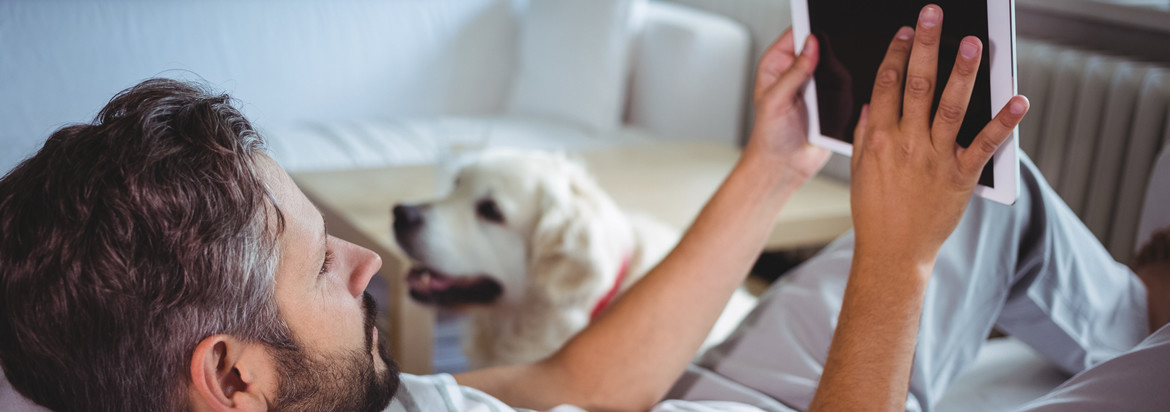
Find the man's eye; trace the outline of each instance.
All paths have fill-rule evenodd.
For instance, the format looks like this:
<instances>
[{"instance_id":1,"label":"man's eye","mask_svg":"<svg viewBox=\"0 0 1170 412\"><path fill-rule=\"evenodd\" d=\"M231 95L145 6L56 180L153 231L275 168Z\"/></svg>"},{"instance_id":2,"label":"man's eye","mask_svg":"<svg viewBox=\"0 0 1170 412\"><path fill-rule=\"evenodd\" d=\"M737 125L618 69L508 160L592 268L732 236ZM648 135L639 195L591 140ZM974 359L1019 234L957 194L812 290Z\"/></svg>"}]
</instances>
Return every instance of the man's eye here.
<instances>
[{"instance_id":1,"label":"man's eye","mask_svg":"<svg viewBox=\"0 0 1170 412\"><path fill-rule=\"evenodd\" d=\"M322 265L319 271L319 276L323 275L329 272L332 266L334 259L334 255L332 250L327 249L325 255Z\"/></svg>"},{"instance_id":2,"label":"man's eye","mask_svg":"<svg viewBox=\"0 0 1170 412\"><path fill-rule=\"evenodd\" d=\"M503 223L505 219L498 206L492 199L483 199L476 203L476 212L481 218L494 223Z\"/></svg>"}]
</instances>

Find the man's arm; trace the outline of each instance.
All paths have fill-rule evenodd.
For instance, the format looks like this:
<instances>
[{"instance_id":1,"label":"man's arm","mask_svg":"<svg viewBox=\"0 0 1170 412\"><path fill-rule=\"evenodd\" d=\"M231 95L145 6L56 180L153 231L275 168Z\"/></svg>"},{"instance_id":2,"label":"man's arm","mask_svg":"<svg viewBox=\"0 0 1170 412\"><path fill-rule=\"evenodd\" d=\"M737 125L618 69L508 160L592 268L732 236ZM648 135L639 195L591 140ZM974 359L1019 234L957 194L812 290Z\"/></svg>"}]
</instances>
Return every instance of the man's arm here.
<instances>
[{"instance_id":1,"label":"man's arm","mask_svg":"<svg viewBox=\"0 0 1170 412\"><path fill-rule=\"evenodd\" d=\"M942 19L942 10L932 4L923 9L916 31L906 26L895 36L877 75L870 108L865 109L855 135L855 151L852 161L851 198L856 241L853 261L837 328L811 410L904 410L925 290L940 247L961 219L984 165L1023 117L1029 105L1024 97L1014 97L965 150L954 141L965 115L983 46L976 37L963 38L952 74L932 121L931 117Z\"/></svg>"},{"instance_id":2,"label":"man's arm","mask_svg":"<svg viewBox=\"0 0 1170 412\"><path fill-rule=\"evenodd\" d=\"M754 96L757 113L756 126L740 160L672 252L614 304L607 313L568 342L560 351L543 361L532 364L475 371L457 376L459 383L479 388L514 406L544 409L567 403L593 410L646 410L662 398L693 357L729 299L758 256L778 214L791 195L827 161L828 151L807 145L807 116L799 92L816 67L818 47L812 39L799 57L794 54L793 36L789 30L767 51L759 66Z\"/></svg>"}]
</instances>

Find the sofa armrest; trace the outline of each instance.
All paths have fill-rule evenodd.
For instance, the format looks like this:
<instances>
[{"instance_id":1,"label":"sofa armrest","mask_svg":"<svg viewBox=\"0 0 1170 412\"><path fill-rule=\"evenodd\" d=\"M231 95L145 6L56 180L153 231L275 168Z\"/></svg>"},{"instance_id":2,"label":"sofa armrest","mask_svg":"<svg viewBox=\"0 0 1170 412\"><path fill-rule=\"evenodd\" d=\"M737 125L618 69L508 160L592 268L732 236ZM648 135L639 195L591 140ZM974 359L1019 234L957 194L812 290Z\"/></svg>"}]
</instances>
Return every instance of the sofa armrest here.
<instances>
[{"instance_id":1,"label":"sofa armrest","mask_svg":"<svg viewBox=\"0 0 1170 412\"><path fill-rule=\"evenodd\" d=\"M658 137L668 139L697 139L723 141L733 145L739 145L746 89L748 85L750 36L745 27L729 18L661 1L650 1L646 8L641 31L634 43L629 97L625 123L646 130Z\"/></svg>"}]
</instances>

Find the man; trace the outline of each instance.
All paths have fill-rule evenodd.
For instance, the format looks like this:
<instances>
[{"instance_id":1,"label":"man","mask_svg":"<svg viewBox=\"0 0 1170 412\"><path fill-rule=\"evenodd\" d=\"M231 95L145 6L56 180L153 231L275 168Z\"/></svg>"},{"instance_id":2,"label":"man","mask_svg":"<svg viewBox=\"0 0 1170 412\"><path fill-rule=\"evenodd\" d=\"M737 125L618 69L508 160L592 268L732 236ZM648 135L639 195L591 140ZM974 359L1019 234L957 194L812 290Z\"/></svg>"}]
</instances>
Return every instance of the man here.
<instances>
[{"instance_id":1,"label":"man","mask_svg":"<svg viewBox=\"0 0 1170 412\"><path fill-rule=\"evenodd\" d=\"M371 325L372 302L362 291L381 263L374 253L327 235L324 220L279 167L260 152L259 137L226 99L176 82L155 79L117 95L91 125L71 126L55 133L41 151L0 181L0 361L14 388L35 401L56 410L379 410L395 395L398 377ZM828 153L806 144L799 91L817 63L815 39L796 57L790 32L775 43L761 62L755 92L757 125L740 161L673 252L602 317L547 360L532 364L477 371L456 377L460 388L450 376L404 377L390 410L432 410L515 406L545 409L568 403L590 410L644 410L653 407L675 383L762 245L771 222L792 192L822 166ZM933 128L928 122L931 93L921 93L922 80L933 89L931 40L937 40L941 12L925 16L917 31L901 32L891 47L869 118L859 130L853 192L857 251L841 324L817 399L824 401L868 399L886 406L904 403L922 293L942 242L960 221L981 166L1026 112L1027 101L1017 97L968 150L953 145L959 117L940 115ZM967 101L978 58L964 53L944 94L943 107ZM911 291L891 290L874 281L884 274L904 277ZM888 313L895 324L853 320L865 312ZM666 403L659 408L731 407L727 404ZM908 59L911 85L903 100L901 80ZM879 351L856 336L882 336ZM767 407L800 404L777 396ZM925 141L946 150L928 151L920 147ZM881 302L883 296L900 297L898 302Z\"/></svg>"},{"instance_id":2,"label":"man","mask_svg":"<svg viewBox=\"0 0 1170 412\"><path fill-rule=\"evenodd\" d=\"M94 125L69 126L53 134L38 155L21 164L1 182L0 260L4 290L0 345L4 368L15 389L52 410L139 410L182 409L217 400L287 409L374 409L385 404L397 385L394 365L384 356L371 356L372 300L361 292L381 262L374 253L335 239L326 240L320 218L279 167L259 151L260 139L225 96L214 96L176 81L150 80L118 95L103 109ZM244 397L260 389L273 391L261 400ZM345 266L345 278L336 277L331 265Z\"/></svg>"}]
</instances>

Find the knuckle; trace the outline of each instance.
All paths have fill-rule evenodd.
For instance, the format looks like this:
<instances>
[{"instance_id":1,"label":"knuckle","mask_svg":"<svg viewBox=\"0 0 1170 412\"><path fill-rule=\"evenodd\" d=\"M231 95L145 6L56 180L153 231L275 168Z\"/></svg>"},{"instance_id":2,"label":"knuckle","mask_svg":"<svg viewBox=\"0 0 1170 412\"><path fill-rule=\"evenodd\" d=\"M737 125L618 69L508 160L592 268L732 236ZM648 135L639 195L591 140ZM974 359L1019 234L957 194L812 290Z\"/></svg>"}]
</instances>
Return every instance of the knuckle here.
<instances>
[{"instance_id":1,"label":"knuckle","mask_svg":"<svg viewBox=\"0 0 1170 412\"><path fill-rule=\"evenodd\" d=\"M766 104L770 104L778 102L782 99L783 89L779 84L764 91L763 96L763 100Z\"/></svg>"},{"instance_id":2,"label":"knuckle","mask_svg":"<svg viewBox=\"0 0 1170 412\"><path fill-rule=\"evenodd\" d=\"M932 93L933 85L929 78L919 75L910 75L907 79L906 89L908 94L915 97L924 97L929 95Z\"/></svg>"},{"instance_id":3,"label":"knuckle","mask_svg":"<svg viewBox=\"0 0 1170 412\"><path fill-rule=\"evenodd\" d=\"M896 88L900 82L900 73L895 68L884 68L876 80L877 85L884 88Z\"/></svg>"},{"instance_id":4,"label":"knuckle","mask_svg":"<svg viewBox=\"0 0 1170 412\"><path fill-rule=\"evenodd\" d=\"M759 62L756 66L757 73L773 73L777 70L773 67L776 65L775 59L771 56L765 55Z\"/></svg>"},{"instance_id":5,"label":"knuckle","mask_svg":"<svg viewBox=\"0 0 1170 412\"><path fill-rule=\"evenodd\" d=\"M962 77L971 77L975 75L978 65L971 62L961 62L955 65L953 72Z\"/></svg>"},{"instance_id":6,"label":"knuckle","mask_svg":"<svg viewBox=\"0 0 1170 412\"><path fill-rule=\"evenodd\" d=\"M1009 130L1015 127L1015 120L1009 116L998 116L997 119L998 123L1005 129Z\"/></svg>"},{"instance_id":7,"label":"knuckle","mask_svg":"<svg viewBox=\"0 0 1170 412\"><path fill-rule=\"evenodd\" d=\"M761 98L757 100L756 105L757 111L767 116L775 116L788 110L791 99L785 96L785 89L781 87L772 87L762 93Z\"/></svg>"},{"instance_id":8,"label":"knuckle","mask_svg":"<svg viewBox=\"0 0 1170 412\"><path fill-rule=\"evenodd\" d=\"M982 153L989 155L993 153L997 150L999 145L991 139L982 138L984 139L978 139L976 145L978 150Z\"/></svg>"},{"instance_id":9,"label":"knuckle","mask_svg":"<svg viewBox=\"0 0 1170 412\"><path fill-rule=\"evenodd\" d=\"M928 156L924 160L922 164L923 169L930 175L935 175L939 169L939 165L938 160L933 157Z\"/></svg>"},{"instance_id":10,"label":"knuckle","mask_svg":"<svg viewBox=\"0 0 1170 412\"><path fill-rule=\"evenodd\" d=\"M957 104L949 102L940 102L937 112L937 118L949 123L961 123L965 114L965 108Z\"/></svg>"},{"instance_id":11,"label":"knuckle","mask_svg":"<svg viewBox=\"0 0 1170 412\"><path fill-rule=\"evenodd\" d=\"M903 157L908 158L912 157L916 151L915 145L908 141L904 141L898 145L898 151Z\"/></svg>"},{"instance_id":12,"label":"knuckle","mask_svg":"<svg viewBox=\"0 0 1170 412\"><path fill-rule=\"evenodd\" d=\"M889 140L888 135L880 130L871 130L866 134L865 141L866 151L878 152L886 150Z\"/></svg>"},{"instance_id":13,"label":"knuckle","mask_svg":"<svg viewBox=\"0 0 1170 412\"><path fill-rule=\"evenodd\" d=\"M890 47L891 51L899 53L908 54L911 50L913 46L913 40L909 41L896 41L892 43Z\"/></svg>"},{"instance_id":14,"label":"knuckle","mask_svg":"<svg viewBox=\"0 0 1170 412\"><path fill-rule=\"evenodd\" d=\"M962 166L956 168L954 172L949 174L949 181L953 190L960 191L965 191L970 185L969 181L972 170Z\"/></svg>"},{"instance_id":15,"label":"knuckle","mask_svg":"<svg viewBox=\"0 0 1170 412\"><path fill-rule=\"evenodd\" d=\"M915 36L916 43L922 46L926 46L933 47L939 44L940 36L938 35L934 35L926 34L925 31L919 31L924 34L922 35Z\"/></svg>"},{"instance_id":16,"label":"knuckle","mask_svg":"<svg viewBox=\"0 0 1170 412\"><path fill-rule=\"evenodd\" d=\"M809 71L812 66L811 60L808 56L804 55L799 55L794 63L794 67L798 69L803 72Z\"/></svg>"},{"instance_id":17,"label":"knuckle","mask_svg":"<svg viewBox=\"0 0 1170 412\"><path fill-rule=\"evenodd\" d=\"M775 87L762 87L755 91L754 96L754 100L753 102L756 107L760 107L768 101L772 92Z\"/></svg>"}]
</instances>

